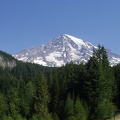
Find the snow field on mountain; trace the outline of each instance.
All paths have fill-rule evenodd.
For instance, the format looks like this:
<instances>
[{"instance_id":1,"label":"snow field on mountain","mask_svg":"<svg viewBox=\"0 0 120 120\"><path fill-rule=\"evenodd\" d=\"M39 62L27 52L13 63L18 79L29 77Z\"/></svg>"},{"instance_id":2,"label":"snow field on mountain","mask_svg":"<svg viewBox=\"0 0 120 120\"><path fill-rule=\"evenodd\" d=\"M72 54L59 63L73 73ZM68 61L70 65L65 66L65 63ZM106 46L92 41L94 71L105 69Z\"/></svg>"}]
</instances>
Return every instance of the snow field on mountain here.
<instances>
[{"instance_id":1,"label":"snow field on mountain","mask_svg":"<svg viewBox=\"0 0 120 120\"><path fill-rule=\"evenodd\" d=\"M43 45L39 46L29 49L27 49L13 55L16 59L26 62L30 62L39 64L44 66L55 67L53 66L59 67L66 64L67 63L73 61L71 62L77 63L82 62L86 63L89 60L93 53L93 49L97 49L97 46L95 46L92 44L83 40L72 36L67 34L63 34L65 35L61 35L57 37L56 37L46 45ZM113 66L119 63L120 63L120 56L113 53L109 50L107 50L108 54L108 58L111 66Z\"/></svg>"}]
</instances>

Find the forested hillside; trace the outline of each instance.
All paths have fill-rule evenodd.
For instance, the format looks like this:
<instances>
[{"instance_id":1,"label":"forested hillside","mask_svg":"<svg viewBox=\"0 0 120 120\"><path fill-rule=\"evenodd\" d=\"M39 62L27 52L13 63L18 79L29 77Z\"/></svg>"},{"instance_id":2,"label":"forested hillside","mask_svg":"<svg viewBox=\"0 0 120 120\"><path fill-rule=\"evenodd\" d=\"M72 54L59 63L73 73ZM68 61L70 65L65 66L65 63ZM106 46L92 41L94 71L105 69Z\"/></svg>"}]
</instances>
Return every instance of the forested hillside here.
<instances>
[{"instance_id":1,"label":"forested hillside","mask_svg":"<svg viewBox=\"0 0 120 120\"><path fill-rule=\"evenodd\" d=\"M112 118L120 108L120 65L112 67L109 64L106 51L105 51L104 47L98 46L98 50L94 51L93 57L91 57L87 64L82 64L77 65L72 63L67 64L59 68L55 68L45 67L35 64L27 63L19 62L21 61L16 61L16 65L12 68L8 66L5 67L1 66L0 69L0 120L104 120ZM9 59L9 56L3 56Z\"/></svg>"}]
</instances>

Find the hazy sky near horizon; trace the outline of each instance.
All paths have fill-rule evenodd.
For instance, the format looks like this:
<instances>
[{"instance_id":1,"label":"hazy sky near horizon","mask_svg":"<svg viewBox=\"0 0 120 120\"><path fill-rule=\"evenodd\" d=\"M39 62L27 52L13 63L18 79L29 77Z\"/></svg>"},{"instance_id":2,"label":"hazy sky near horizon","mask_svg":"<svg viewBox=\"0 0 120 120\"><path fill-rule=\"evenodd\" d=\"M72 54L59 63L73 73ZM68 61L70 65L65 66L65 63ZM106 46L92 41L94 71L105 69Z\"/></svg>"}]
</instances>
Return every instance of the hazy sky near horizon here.
<instances>
[{"instance_id":1,"label":"hazy sky near horizon","mask_svg":"<svg viewBox=\"0 0 120 120\"><path fill-rule=\"evenodd\" d=\"M18 52L26 48L30 48L36 46L44 44L46 44L54 38L62 34L69 34L76 37L80 38L93 44L96 45L100 44L105 46L107 48L111 49L111 51L115 53L120 54L120 0L0 0L0 50L2 50L8 53L13 54Z\"/></svg>"}]
</instances>

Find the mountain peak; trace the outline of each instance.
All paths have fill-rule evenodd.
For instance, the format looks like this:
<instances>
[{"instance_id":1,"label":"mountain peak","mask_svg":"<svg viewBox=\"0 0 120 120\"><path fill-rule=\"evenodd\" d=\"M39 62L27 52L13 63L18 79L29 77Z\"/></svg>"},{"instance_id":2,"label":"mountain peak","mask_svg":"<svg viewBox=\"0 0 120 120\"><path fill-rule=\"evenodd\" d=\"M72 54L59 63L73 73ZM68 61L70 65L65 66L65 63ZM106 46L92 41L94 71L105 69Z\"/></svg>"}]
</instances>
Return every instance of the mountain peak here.
<instances>
[{"instance_id":1,"label":"mountain peak","mask_svg":"<svg viewBox=\"0 0 120 120\"><path fill-rule=\"evenodd\" d=\"M44 46L32 48L28 50L25 50L13 55L16 59L21 60L25 62L30 62L40 64L44 66L54 67L55 66L61 66L72 61L75 63L79 63L83 62L86 63L93 54L93 49L97 49L97 47L90 43L78 38L67 34L64 34L57 37L56 37L46 45ZM109 52L108 55L109 60L111 65L115 65L119 63L120 63L120 56L117 56L111 52Z\"/></svg>"},{"instance_id":2,"label":"mountain peak","mask_svg":"<svg viewBox=\"0 0 120 120\"><path fill-rule=\"evenodd\" d=\"M86 42L83 40L79 38L75 37L71 35L66 34L62 34L64 35L61 35L53 39L54 42L57 42L64 41L62 42L66 41L66 43L73 43L77 45L77 47L78 45L80 49L82 45L85 46L86 44L90 44L90 43ZM91 45L92 45L93 44L91 44Z\"/></svg>"},{"instance_id":3,"label":"mountain peak","mask_svg":"<svg viewBox=\"0 0 120 120\"><path fill-rule=\"evenodd\" d=\"M66 39L70 39L77 42L83 41L82 42L84 41L81 39L68 34L62 34L64 35L60 35L58 38L62 37L62 38Z\"/></svg>"}]
</instances>

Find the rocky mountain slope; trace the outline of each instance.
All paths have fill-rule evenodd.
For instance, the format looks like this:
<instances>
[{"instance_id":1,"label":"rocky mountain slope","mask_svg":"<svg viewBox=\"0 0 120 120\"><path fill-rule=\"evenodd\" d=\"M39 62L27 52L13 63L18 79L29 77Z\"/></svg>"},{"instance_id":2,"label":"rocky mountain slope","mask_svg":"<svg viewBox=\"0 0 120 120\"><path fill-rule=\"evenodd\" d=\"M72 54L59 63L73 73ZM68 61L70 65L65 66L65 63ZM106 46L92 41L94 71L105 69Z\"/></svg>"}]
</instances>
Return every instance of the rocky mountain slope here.
<instances>
[{"instance_id":1,"label":"rocky mountain slope","mask_svg":"<svg viewBox=\"0 0 120 120\"><path fill-rule=\"evenodd\" d=\"M61 35L55 38L46 45L38 46L33 48L20 51L20 52L13 55L16 59L26 62L30 62L39 64L45 66L53 67L56 66L58 67L66 64L72 61L75 63L85 62L86 63L89 59L91 55L92 57L93 51L93 49L97 49L97 47L90 43L78 38L74 37L70 35L64 34L65 35ZM111 52L110 50L107 50L108 56L108 58L110 62L111 66L115 65L119 63L120 63L120 56Z\"/></svg>"},{"instance_id":2,"label":"rocky mountain slope","mask_svg":"<svg viewBox=\"0 0 120 120\"><path fill-rule=\"evenodd\" d=\"M0 67L6 68L4 67L14 68L12 67L16 66L16 60L10 55L2 51L0 51Z\"/></svg>"}]
</instances>

